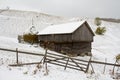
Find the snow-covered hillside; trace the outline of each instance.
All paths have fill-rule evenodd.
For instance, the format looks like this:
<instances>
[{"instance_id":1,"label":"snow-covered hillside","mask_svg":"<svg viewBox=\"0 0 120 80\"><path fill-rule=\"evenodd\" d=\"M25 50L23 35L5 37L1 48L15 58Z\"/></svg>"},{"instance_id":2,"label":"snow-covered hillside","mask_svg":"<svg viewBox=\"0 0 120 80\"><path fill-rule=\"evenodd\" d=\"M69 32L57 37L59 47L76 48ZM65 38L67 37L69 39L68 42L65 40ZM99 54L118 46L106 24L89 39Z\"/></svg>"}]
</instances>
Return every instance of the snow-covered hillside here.
<instances>
[{"instance_id":1,"label":"snow-covered hillside","mask_svg":"<svg viewBox=\"0 0 120 80\"><path fill-rule=\"evenodd\" d=\"M40 31L46 27L47 26L60 23L66 22L69 20L66 18L55 16L49 15L47 14L34 12L26 11L10 10L6 10L4 11L0 10L0 31L1 29L0 34L2 36L13 37L17 37L18 35L19 33L19 35L22 34L28 29L32 26L32 22L33 24L36 28L39 32Z\"/></svg>"},{"instance_id":2,"label":"snow-covered hillside","mask_svg":"<svg viewBox=\"0 0 120 80\"><path fill-rule=\"evenodd\" d=\"M0 47L14 49L19 48L17 49L33 52L44 53L44 49L40 47L36 47L26 44L22 44L18 43L17 38L16 38L18 34L21 34L31 27L32 23L32 18L33 20L33 22L38 31L42 30L44 28L49 25L57 24L73 21L81 20L81 18L74 18L70 19L59 17L47 15L42 13L30 12L23 11L9 10L10 11L5 11L1 13L0 14ZM100 65L94 64L93 65L95 72L96 73L92 75L77 71L69 69L68 69L64 71L63 67L56 66L54 65L48 64L49 75L45 76L44 71L44 69L41 70L36 73L38 74L33 74L34 69L35 71L36 65L17 67L11 67L7 65L10 64L15 63L15 54L11 52L1 51L0 49L0 80L44 80L88 80L114 80L110 77L109 70L113 69L113 67L111 66L106 66L106 71L103 75L103 71L104 65ZM92 44L92 53L93 55L92 60L105 61L106 58L107 60L107 62L114 63L115 61L115 56L120 53L120 25L119 23L115 23L102 21L102 27L106 27L107 30L105 34L103 35L95 35L94 37L94 41ZM31 56L20 54L20 62L32 62L41 61L39 60L43 57L34 56ZM91 27L94 32L98 26L94 25L94 19L87 19L87 20ZM87 58L86 56L82 58ZM80 58L82 57L77 57ZM7 74L7 78L6 76Z\"/></svg>"},{"instance_id":3,"label":"snow-covered hillside","mask_svg":"<svg viewBox=\"0 0 120 80\"><path fill-rule=\"evenodd\" d=\"M118 54L120 54L120 34L119 36L120 32L120 23L118 23L106 22L102 21L102 25L100 26L105 27L106 27L106 33L103 35L95 35L94 40L92 47L92 50L94 55L98 55L99 60L100 59L103 59L108 58L109 61L110 59L110 62L113 62L113 59L115 59L115 56ZM98 27L94 25L94 21L92 19L91 21L89 21L91 26L93 29L95 32L95 29Z\"/></svg>"}]
</instances>

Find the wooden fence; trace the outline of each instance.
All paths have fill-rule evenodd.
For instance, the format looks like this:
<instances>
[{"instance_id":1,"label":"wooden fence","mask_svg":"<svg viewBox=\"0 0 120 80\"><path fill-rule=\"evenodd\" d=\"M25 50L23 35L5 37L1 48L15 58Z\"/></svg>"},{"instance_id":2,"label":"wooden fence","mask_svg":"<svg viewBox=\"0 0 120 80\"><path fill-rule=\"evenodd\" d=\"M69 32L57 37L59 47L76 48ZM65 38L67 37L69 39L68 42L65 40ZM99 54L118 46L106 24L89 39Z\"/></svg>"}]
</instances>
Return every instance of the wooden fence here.
<instances>
[{"instance_id":1,"label":"wooden fence","mask_svg":"<svg viewBox=\"0 0 120 80\"><path fill-rule=\"evenodd\" d=\"M8 66L16 66L29 65L36 64L40 64L42 60L44 60L43 62L46 63L52 64L64 67L64 69L68 68L78 70L85 72L87 72L87 71L89 67L89 63L90 61L83 60L70 57L63 55L52 53L47 52L47 51L43 54L37 53L27 52L18 50L18 48L16 48L16 50L7 49L1 48L0 49L0 50L12 52L15 52L16 54L16 64L11 64ZM44 58L40 61L38 62L24 63L19 63L19 55L17 54L25 54L32 55L41 56Z\"/></svg>"},{"instance_id":2,"label":"wooden fence","mask_svg":"<svg viewBox=\"0 0 120 80\"><path fill-rule=\"evenodd\" d=\"M113 64L114 63L109 63L105 62L95 61L91 60L92 57L91 56L89 60L84 60L75 58L68 56L63 55L54 53L51 53L47 52L47 49L46 52L44 54L29 52L21 51L16 48L16 50L7 49L3 48L0 48L0 50L12 52L15 52L16 54L16 64L11 64L8 66L20 66L27 65L38 64L42 63L42 61L47 64L47 63L56 65L64 67L65 71L67 67L68 68L81 71L86 72L87 72L90 66L92 67L92 71L94 72L93 67L91 64L91 63L100 64L106 65L110 65L116 67L114 66L120 67L120 65L115 63ZM42 57L41 61L37 62L25 63L21 63L20 65L19 60L19 55L17 54L25 54L38 56L42 56L43 58Z\"/></svg>"},{"instance_id":3,"label":"wooden fence","mask_svg":"<svg viewBox=\"0 0 120 80\"><path fill-rule=\"evenodd\" d=\"M64 70L66 70L66 68L69 68L81 71L86 72L87 72L89 67L89 63L91 59L91 58L87 61L79 59L73 58L69 56L65 56L57 54L51 53L47 53L46 55L45 62L52 64L57 65L64 67Z\"/></svg>"}]
</instances>

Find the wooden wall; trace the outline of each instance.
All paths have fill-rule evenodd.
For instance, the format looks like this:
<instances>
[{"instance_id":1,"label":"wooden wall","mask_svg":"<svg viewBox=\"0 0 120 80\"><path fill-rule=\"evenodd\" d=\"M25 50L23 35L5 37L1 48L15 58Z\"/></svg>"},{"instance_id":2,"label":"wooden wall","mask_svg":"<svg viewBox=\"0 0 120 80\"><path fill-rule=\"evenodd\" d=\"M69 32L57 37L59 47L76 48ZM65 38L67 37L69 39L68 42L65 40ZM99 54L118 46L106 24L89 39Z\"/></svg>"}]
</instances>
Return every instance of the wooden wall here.
<instances>
[{"instance_id":1,"label":"wooden wall","mask_svg":"<svg viewBox=\"0 0 120 80\"><path fill-rule=\"evenodd\" d=\"M72 36L73 36L73 41L77 42L81 41L92 42L93 40L93 35L87 26L87 24L84 24L74 32Z\"/></svg>"},{"instance_id":2,"label":"wooden wall","mask_svg":"<svg viewBox=\"0 0 120 80\"><path fill-rule=\"evenodd\" d=\"M59 43L64 42L72 42L71 34L58 34L56 35L41 35L39 36L39 40L43 41L56 42L61 42Z\"/></svg>"},{"instance_id":3,"label":"wooden wall","mask_svg":"<svg viewBox=\"0 0 120 80\"><path fill-rule=\"evenodd\" d=\"M78 42L76 43L51 43L47 46L48 48L49 49L57 52L64 53L75 54L79 54L84 53L91 52L91 43L89 42Z\"/></svg>"}]
</instances>

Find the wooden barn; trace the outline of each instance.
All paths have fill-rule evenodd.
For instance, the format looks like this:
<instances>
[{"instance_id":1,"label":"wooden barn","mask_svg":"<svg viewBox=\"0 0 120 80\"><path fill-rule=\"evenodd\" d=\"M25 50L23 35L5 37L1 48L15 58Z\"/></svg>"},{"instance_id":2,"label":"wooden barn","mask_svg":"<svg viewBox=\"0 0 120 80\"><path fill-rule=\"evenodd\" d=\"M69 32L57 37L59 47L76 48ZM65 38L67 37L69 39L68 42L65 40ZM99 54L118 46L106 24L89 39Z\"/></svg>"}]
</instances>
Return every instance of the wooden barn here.
<instances>
[{"instance_id":1,"label":"wooden barn","mask_svg":"<svg viewBox=\"0 0 120 80\"><path fill-rule=\"evenodd\" d=\"M46 46L48 49L53 50L57 52L63 53L67 54L80 55L84 53L88 53L91 52L91 44L93 41L94 34L92 30L87 22L88 21L80 21L76 22L72 22L58 25L55 25L49 26L40 32L39 33L38 38L40 42L40 44L43 48L44 47ZM45 44L48 43L48 45Z\"/></svg>"}]
</instances>

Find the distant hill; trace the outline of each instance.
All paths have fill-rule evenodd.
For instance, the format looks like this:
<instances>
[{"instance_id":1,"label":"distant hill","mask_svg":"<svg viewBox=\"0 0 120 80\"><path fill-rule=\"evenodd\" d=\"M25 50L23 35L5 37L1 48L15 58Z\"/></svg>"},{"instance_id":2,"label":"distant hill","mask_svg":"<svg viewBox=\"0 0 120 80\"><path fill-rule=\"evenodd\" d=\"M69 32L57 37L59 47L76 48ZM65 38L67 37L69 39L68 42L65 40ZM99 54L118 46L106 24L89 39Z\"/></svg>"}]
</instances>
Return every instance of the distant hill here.
<instances>
[{"instance_id":1,"label":"distant hill","mask_svg":"<svg viewBox=\"0 0 120 80\"><path fill-rule=\"evenodd\" d=\"M4 10L0 9L0 36L15 37L19 36L18 35L18 34L22 34L31 27L32 27L32 23L35 26L38 31L40 31L46 27L50 25L64 23L64 22L68 22L68 19L66 18L61 17L57 16L50 15L48 14L35 12L29 11L12 10L8 9Z\"/></svg>"},{"instance_id":2,"label":"distant hill","mask_svg":"<svg viewBox=\"0 0 120 80\"><path fill-rule=\"evenodd\" d=\"M111 22L120 23L120 19L108 18L99 18L104 21Z\"/></svg>"}]
</instances>

